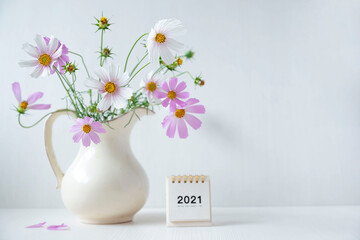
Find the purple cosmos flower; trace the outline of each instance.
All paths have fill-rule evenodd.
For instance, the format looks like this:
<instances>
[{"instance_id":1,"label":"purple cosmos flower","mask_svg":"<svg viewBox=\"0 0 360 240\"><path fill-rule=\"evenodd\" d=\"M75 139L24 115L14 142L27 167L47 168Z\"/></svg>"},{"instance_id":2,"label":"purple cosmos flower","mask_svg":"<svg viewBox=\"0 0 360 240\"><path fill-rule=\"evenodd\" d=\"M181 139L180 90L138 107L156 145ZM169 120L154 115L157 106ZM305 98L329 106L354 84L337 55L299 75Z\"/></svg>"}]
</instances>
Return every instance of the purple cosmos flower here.
<instances>
[{"instance_id":1,"label":"purple cosmos flower","mask_svg":"<svg viewBox=\"0 0 360 240\"><path fill-rule=\"evenodd\" d=\"M58 50L62 45L62 53L60 57L58 58L57 59L53 66L54 66L59 70L61 74L63 74L65 73L65 69L62 67L66 65L66 63L70 62L68 55L67 57L68 52L68 48L64 45L66 44L61 44L60 40L59 42L58 40L58 46L56 50ZM49 37L44 37L44 39L47 45L49 45L50 39ZM52 74L56 73L54 72L56 71L52 68L50 72Z\"/></svg>"},{"instance_id":2,"label":"purple cosmos flower","mask_svg":"<svg viewBox=\"0 0 360 240\"><path fill-rule=\"evenodd\" d=\"M159 93L161 90L160 86L164 80L164 76L159 74L155 74L155 76L153 71L152 71L150 72L149 72L146 78L147 79L143 79L140 84L140 87L143 87L143 92L145 96L146 94L147 99L150 103L154 101L154 102L158 103L160 101L159 100L156 95L159 94Z\"/></svg>"},{"instance_id":3,"label":"purple cosmos flower","mask_svg":"<svg viewBox=\"0 0 360 240\"><path fill-rule=\"evenodd\" d=\"M79 118L77 119L75 125L71 126L70 132L74 132L75 134L73 137L74 142L79 142L82 138L82 142L85 147L91 146L90 145L91 141L97 144L101 141L99 137L96 133L105 133L106 131L100 122L96 122L93 118L87 116L83 119Z\"/></svg>"},{"instance_id":4,"label":"purple cosmos flower","mask_svg":"<svg viewBox=\"0 0 360 240\"><path fill-rule=\"evenodd\" d=\"M23 48L31 57L35 58L34 60L22 61L18 63L22 67L35 67L35 70L31 74L32 77L36 78L40 76L40 75L44 76L48 76L51 72L53 67L57 60L62 54L62 46L59 47L59 41L51 35L48 45L45 40L41 35L36 35L35 41L37 45L36 47L28 43L23 44Z\"/></svg>"},{"instance_id":5,"label":"purple cosmos flower","mask_svg":"<svg viewBox=\"0 0 360 240\"><path fill-rule=\"evenodd\" d=\"M170 101L170 111L175 111L177 105L181 107L185 107L185 102L179 99L187 99L189 96L189 92L183 92L183 91L186 87L186 83L183 81L178 84L177 85L178 79L176 78L171 78L168 85L167 81L162 83L161 88L166 92L159 92L155 95L160 99L165 98L162 102L162 106L166 107L168 106Z\"/></svg>"},{"instance_id":6,"label":"purple cosmos flower","mask_svg":"<svg viewBox=\"0 0 360 240\"><path fill-rule=\"evenodd\" d=\"M14 82L12 85L12 89L17 100L19 105L17 111L20 113L26 113L24 112L28 109L32 109L43 110L48 109L52 106L49 104L32 104L35 103L38 99L42 98L43 94L42 92L36 92L30 95L27 99L28 100L22 100L21 94L21 90L20 86L18 82Z\"/></svg>"},{"instance_id":7,"label":"purple cosmos flower","mask_svg":"<svg viewBox=\"0 0 360 240\"><path fill-rule=\"evenodd\" d=\"M188 131L186 123L190 125L195 130L200 128L202 123L199 119L195 117L192 113L203 114L205 113L205 109L203 105L199 105L199 100L194 98L190 98L185 103L185 107L181 107L176 109L175 111L171 111L169 115L164 118L162 125L164 128L167 127L167 133L166 133L168 137L173 138L177 128L180 138L188 138Z\"/></svg>"}]
</instances>

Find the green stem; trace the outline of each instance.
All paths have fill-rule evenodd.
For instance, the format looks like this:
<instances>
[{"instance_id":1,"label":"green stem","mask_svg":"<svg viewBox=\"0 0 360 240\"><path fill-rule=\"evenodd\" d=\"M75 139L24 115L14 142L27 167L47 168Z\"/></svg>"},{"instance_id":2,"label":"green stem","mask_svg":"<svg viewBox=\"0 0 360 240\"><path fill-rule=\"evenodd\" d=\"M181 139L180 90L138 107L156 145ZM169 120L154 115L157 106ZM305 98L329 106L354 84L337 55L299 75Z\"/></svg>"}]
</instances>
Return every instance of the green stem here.
<instances>
[{"instance_id":1,"label":"green stem","mask_svg":"<svg viewBox=\"0 0 360 240\"><path fill-rule=\"evenodd\" d=\"M135 42L129 52L126 59L124 70L124 72L126 71L128 60L134 48L139 40L145 36L149 34L148 33L144 33L146 34L141 35Z\"/></svg>"},{"instance_id":2,"label":"green stem","mask_svg":"<svg viewBox=\"0 0 360 240\"><path fill-rule=\"evenodd\" d=\"M61 82L69 97L72 103L72 105L73 105L75 109L77 114L76 113L77 117L79 112L80 114L80 111L72 98L70 93L69 92L69 91L66 87L57 69L56 68L56 72Z\"/></svg>"},{"instance_id":3,"label":"green stem","mask_svg":"<svg viewBox=\"0 0 360 240\"><path fill-rule=\"evenodd\" d=\"M90 78L90 75L85 63L84 58L83 59L82 55L79 54L71 51L69 51L69 53L79 56L81 59L85 69L89 78Z\"/></svg>"},{"instance_id":4,"label":"green stem","mask_svg":"<svg viewBox=\"0 0 360 240\"><path fill-rule=\"evenodd\" d=\"M134 92L135 96L139 91L144 89L144 87L139 88L137 91Z\"/></svg>"},{"instance_id":5,"label":"green stem","mask_svg":"<svg viewBox=\"0 0 360 240\"><path fill-rule=\"evenodd\" d=\"M146 53L141 60L137 63L133 69L130 74L131 77L132 75L136 69L146 57L147 55L148 57L148 53Z\"/></svg>"},{"instance_id":6,"label":"green stem","mask_svg":"<svg viewBox=\"0 0 360 240\"><path fill-rule=\"evenodd\" d=\"M86 65L83 57L81 57L83 56L79 54L71 51L69 51L69 53L79 56L81 59L84 67L87 73L88 78L90 78L90 75ZM89 89L90 102L92 105L92 91L93 90Z\"/></svg>"},{"instance_id":7,"label":"green stem","mask_svg":"<svg viewBox=\"0 0 360 240\"><path fill-rule=\"evenodd\" d=\"M100 64L101 68L103 65L102 58L101 54L103 50L103 37L104 29L102 29L101 34L101 39L100 54Z\"/></svg>"},{"instance_id":8,"label":"green stem","mask_svg":"<svg viewBox=\"0 0 360 240\"><path fill-rule=\"evenodd\" d=\"M63 112L68 111L76 113L75 112L75 111L67 109L65 110L59 110L52 112L48 113L41 118L36 122L33 124L29 126L26 126L21 123L20 116L23 114L19 114L18 117L18 122L21 127L26 128L31 128L37 125L38 124L45 118L51 114L58 112Z\"/></svg>"},{"instance_id":9,"label":"green stem","mask_svg":"<svg viewBox=\"0 0 360 240\"><path fill-rule=\"evenodd\" d=\"M129 84L138 73L150 64L150 62L149 62L146 64L141 68L132 76L127 84L128 86Z\"/></svg>"},{"instance_id":10,"label":"green stem","mask_svg":"<svg viewBox=\"0 0 360 240\"><path fill-rule=\"evenodd\" d=\"M102 29L101 34L101 38L100 53L100 65L102 68L103 64L102 58L101 54L103 50L103 39L104 29ZM97 102L101 101L100 100L100 95L98 92L97 97Z\"/></svg>"},{"instance_id":11,"label":"green stem","mask_svg":"<svg viewBox=\"0 0 360 240\"><path fill-rule=\"evenodd\" d=\"M164 68L165 68L165 66L161 66L153 73L152 77L153 77Z\"/></svg>"},{"instance_id":12,"label":"green stem","mask_svg":"<svg viewBox=\"0 0 360 240\"><path fill-rule=\"evenodd\" d=\"M177 75L174 76L177 77L178 77L184 74L188 74L194 81L195 78L189 73L191 72L183 72Z\"/></svg>"},{"instance_id":13,"label":"green stem","mask_svg":"<svg viewBox=\"0 0 360 240\"><path fill-rule=\"evenodd\" d=\"M86 109L86 107L84 103L83 103L82 99L77 96L77 91L76 93L75 86L72 84L71 84L69 80L66 76L67 75L61 75L59 71L56 68L55 71L57 71L58 75L60 75L64 81L69 87L69 88L71 91L74 97L75 104L76 102L80 102L79 103L83 111L84 113Z\"/></svg>"},{"instance_id":14,"label":"green stem","mask_svg":"<svg viewBox=\"0 0 360 240\"><path fill-rule=\"evenodd\" d=\"M112 114L112 118L110 119L114 119L114 117L116 114L116 109L114 107Z\"/></svg>"},{"instance_id":15,"label":"green stem","mask_svg":"<svg viewBox=\"0 0 360 240\"><path fill-rule=\"evenodd\" d=\"M135 109L134 109L132 114L128 122L124 127L124 128L128 126L132 120L133 117L135 113Z\"/></svg>"},{"instance_id":16,"label":"green stem","mask_svg":"<svg viewBox=\"0 0 360 240\"><path fill-rule=\"evenodd\" d=\"M92 89L89 89L90 103L91 106L93 104L92 97Z\"/></svg>"},{"instance_id":17,"label":"green stem","mask_svg":"<svg viewBox=\"0 0 360 240\"><path fill-rule=\"evenodd\" d=\"M72 75L72 79L73 83L72 81L72 87L75 88L75 84L76 80L77 80L76 75L75 73L70 74Z\"/></svg>"}]
</instances>

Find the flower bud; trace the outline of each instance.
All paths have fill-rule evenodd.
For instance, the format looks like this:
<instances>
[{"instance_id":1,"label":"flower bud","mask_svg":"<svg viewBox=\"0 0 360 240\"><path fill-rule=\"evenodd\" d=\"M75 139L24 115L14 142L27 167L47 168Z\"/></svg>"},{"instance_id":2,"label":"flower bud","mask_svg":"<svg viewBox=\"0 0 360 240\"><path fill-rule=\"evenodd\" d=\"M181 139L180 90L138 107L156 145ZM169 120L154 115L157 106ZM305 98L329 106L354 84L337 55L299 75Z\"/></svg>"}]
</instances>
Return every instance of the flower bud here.
<instances>
[{"instance_id":1,"label":"flower bud","mask_svg":"<svg viewBox=\"0 0 360 240\"><path fill-rule=\"evenodd\" d=\"M192 51L190 50L186 52L185 55L186 58L189 59L193 58L193 57L195 53Z\"/></svg>"},{"instance_id":2,"label":"flower bud","mask_svg":"<svg viewBox=\"0 0 360 240\"><path fill-rule=\"evenodd\" d=\"M176 61L177 65L179 66L183 64L183 60L179 57Z\"/></svg>"},{"instance_id":3,"label":"flower bud","mask_svg":"<svg viewBox=\"0 0 360 240\"><path fill-rule=\"evenodd\" d=\"M173 63L168 65L166 65L167 69L171 71L175 70L177 66L178 66L176 62Z\"/></svg>"},{"instance_id":4,"label":"flower bud","mask_svg":"<svg viewBox=\"0 0 360 240\"><path fill-rule=\"evenodd\" d=\"M97 23L93 25L96 25L98 28L98 30L105 30L110 28L108 28L111 24L109 22L108 18L102 16L100 19L95 18L97 22Z\"/></svg>"},{"instance_id":5,"label":"flower bud","mask_svg":"<svg viewBox=\"0 0 360 240\"><path fill-rule=\"evenodd\" d=\"M73 73L77 70L78 70L75 64L70 62L71 63L66 63L65 67L64 65L63 67L65 71L65 73L67 72L71 74L72 73Z\"/></svg>"},{"instance_id":6,"label":"flower bud","mask_svg":"<svg viewBox=\"0 0 360 240\"><path fill-rule=\"evenodd\" d=\"M104 48L102 51L102 55L105 57L109 57L112 53L111 54L111 49L107 48Z\"/></svg>"},{"instance_id":7,"label":"flower bud","mask_svg":"<svg viewBox=\"0 0 360 240\"><path fill-rule=\"evenodd\" d=\"M88 107L88 112L95 113L97 112L97 109L95 105L92 105Z\"/></svg>"},{"instance_id":8,"label":"flower bud","mask_svg":"<svg viewBox=\"0 0 360 240\"><path fill-rule=\"evenodd\" d=\"M196 77L194 81L196 85L203 86L205 85L205 81L204 80L200 78L200 76Z\"/></svg>"},{"instance_id":9,"label":"flower bud","mask_svg":"<svg viewBox=\"0 0 360 240\"><path fill-rule=\"evenodd\" d=\"M105 17L101 17L99 21L100 27L104 28L108 26L108 19Z\"/></svg>"}]
</instances>

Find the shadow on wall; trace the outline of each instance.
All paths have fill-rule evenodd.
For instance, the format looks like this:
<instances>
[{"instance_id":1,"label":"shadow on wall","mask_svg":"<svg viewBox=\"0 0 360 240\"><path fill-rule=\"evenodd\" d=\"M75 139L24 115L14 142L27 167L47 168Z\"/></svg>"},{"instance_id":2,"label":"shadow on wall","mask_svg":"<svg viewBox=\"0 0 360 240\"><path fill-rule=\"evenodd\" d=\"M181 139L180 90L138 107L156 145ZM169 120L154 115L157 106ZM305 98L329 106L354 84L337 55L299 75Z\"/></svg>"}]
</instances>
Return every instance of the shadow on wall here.
<instances>
[{"instance_id":1,"label":"shadow on wall","mask_svg":"<svg viewBox=\"0 0 360 240\"><path fill-rule=\"evenodd\" d=\"M225 118L220 121L219 117L215 115L207 112L203 119L203 128L204 126L203 133L204 135L208 135L207 138L210 138L216 141L221 143L221 145L226 145L231 147L238 146L239 144L239 135L240 134L233 130L239 128L234 126Z\"/></svg>"}]
</instances>

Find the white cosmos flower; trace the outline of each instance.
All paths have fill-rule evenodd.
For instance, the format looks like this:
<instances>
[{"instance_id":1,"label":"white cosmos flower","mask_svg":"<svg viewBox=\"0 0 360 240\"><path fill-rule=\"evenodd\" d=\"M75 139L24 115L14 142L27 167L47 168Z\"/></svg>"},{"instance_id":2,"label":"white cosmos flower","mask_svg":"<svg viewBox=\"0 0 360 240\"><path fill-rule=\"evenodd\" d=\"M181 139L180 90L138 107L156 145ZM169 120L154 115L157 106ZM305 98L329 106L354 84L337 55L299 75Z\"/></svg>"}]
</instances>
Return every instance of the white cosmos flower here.
<instances>
[{"instance_id":1,"label":"white cosmos flower","mask_svg":"<svg viewBox=\"0 0 360 240\"><path fill-rule=\"evenodd\" d=\"M155 74L154 76L154 71L152 71L148 73L147 77L140 82L140 86L141 88L142 86L144 95L146 95L147 99L151 104L154 100L154 102L157 103L161 102L157 96L158 92L161 92L162 90L160 86L165 79L165 76L160 73L161 74Z\"/></svg>"},{"instance_id":2,"label":"white cosmos flower","mask_svg":"<svg viewBox=\"0 0 360 240\"><path fill-rule=\"evenodd\" d=\"M112 63L109 67L109 71L102 67L98 68L95 72L96 76L100 79L100 81L96 79L92 78L87 79L85 84L89 87L98 90L101 94L105 94L100 102L98 103L97 108L102 111L106 111L112 106L117 109L124 108L127 104L132 95L133 91L131 88L125 86L129 81L130 77L126 71L121 77L119 72L119 68Z\"/></svg>"},{"instance_id":3,"label":"white cosmos flower","mask_svg":"<svg viewBox=\"0 0 360 240\"><path fill-rule=\"evenodd\" d=\"M35 58L34 60L22 61L18 63L22 67L35 67L35 70L31 74L32 77L36 78L41 75L46 76L50 75L51 70L54 64L57 60L62 54L62 44L59 48L58 44L58 40L51 35L48 45L42 35L36 35L35 40L37 45L36 47L28 43L23 44L23 49L31 56Z\"/></svg>"},{"instance_id":4,"label":"white cosmos flower","mask_svg":"<svg viewBox=\"0 0 360 240\"><path fill-rule=\"evenodd\" d=\"M177 52L183 48L183 44L174 39L185 31L185 28L179 20L175 19L164 19L157 22L150 32L147 41L147 47L151 61L158 61L160 56L167 65L173 63L175 59L173 52L177 53Z\"/></svg>"}]
</instances>

